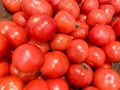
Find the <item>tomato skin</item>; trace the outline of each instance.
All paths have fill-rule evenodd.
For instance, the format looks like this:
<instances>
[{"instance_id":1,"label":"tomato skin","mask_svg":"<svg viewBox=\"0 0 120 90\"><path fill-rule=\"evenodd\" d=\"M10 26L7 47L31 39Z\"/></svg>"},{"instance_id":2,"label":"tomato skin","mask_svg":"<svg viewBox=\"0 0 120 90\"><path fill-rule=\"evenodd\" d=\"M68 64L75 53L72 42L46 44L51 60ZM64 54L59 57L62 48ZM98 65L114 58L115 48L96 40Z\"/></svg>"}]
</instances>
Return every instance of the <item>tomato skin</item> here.
<instances>
[{"instance_id":1,"label":"tomato skin","mask_svg":"<svg viewBox=\"0 0 120 90\"><path fill-rule=\"evenodd\" d=\"M82 90L99 90L99 89L93 86L85 86L87 87L83 87Z\"/></svg>"},{"instance_id":2,"label":"tomato skin","mask_svg":"<svg viewBox=\"0 0 120 90\"><path fill-rule=\"evenodd\" d=\"M9 71L10 65L8 61L4 58L0 58L0 78L2 78L8 75L9 75Z\"/></svg>"},{"instance_id":3,"label":"tomato skin","mask_svg":"<svg viewBox=\"0 0 120 90\"><path fill-rule=\"evenodd\" d=\"M120 21L116 22L116 23L113 28L114 28L115 32L117 36L120 36Z\"/></svg>"},{"instance_id":4,"label":"tomato skin","mask_svg":"<svg viewBox=\"0 0 120 90\"><path fill-rule=\"evenodd\" d=\"M11 89L16 90L23 90L23 89L25 85L23 81L17 76L13 75L9 75L11 76L7 76L0 79L0 90L13 90ZM11 83L12 83L12 84L11 85Z\"/></svg>"},{"instance_id":5,"label":"tomato skin","mask_svg":"<svg viewBox=\"0 0 120 90\"><path fill-rule=\"evenodd\" d=\"M80 8L76 1L74 0L60 0L58 4L58 10L65 10L69 12L75 19L78 19L80 14Z\"/></svg>"},{"instance_id":6,"label":"tomato skin","mask_svg":"<svg viewBox=\"0 0 120 90\"><path fill-rule=\"evenodd\" d=\"M97 1L101 4L108 4L109 2L109 0L99 0Z\"/></svg>"},{"instance_id":7,"label":"tomato skin","mask_svg":"<svg viewBox=\"0 0 120 90\"><path fill-rule=\"evenodd\" d=\"M81 6L81 12L85 14L87 14L93 9L98 9L99 5L99 4L98 0L84 0Z\"/></svg>"},{"instance_id":8,"label":"tomato skin","mask_svg":"<svg viewBox=\"0 0 120 90\"><path fill-rule=\"evenodd\" d=\"M51 39L50 46L52 50L56 50L65 51L67 44L72 41L72 37L70 35L62 34L58 33L60 34L56 34L52 40Z\"/></svg>"},{"instance_id":9,"label":"tomato skin","mask_svg":"<svg viewBox=\"0 0 120 90\"><path fill-rule=\"evenodd\" d=\"M69 90L69 86L65 79L64 79L60 77L59 78L51 79L47 79L46 81L49 88L49 90L57 90L55 89L62 90Z\"/></svg>"},{"instance_id":10,"label":"tomato skin","mask_svg":"<svg viewBox=\"0 0 120 90\"><path fill-rule=\"evenodd\" d=\"M112 69L107 69L109 68L105 69L107 68L101 68L97 69L94 73L93 82L92 82L94 86L101 90L119 90L120 88L120 79L119 75L116 71Z\"/></svg>"},{"instance_id":11,"label":"tomato skin","mask_svg":"<svg viewBox=\"0 0 120 90\"><path fill-rule=\"evenodd\" d=\"M40 90L44 89L45 90L49 90L49 88L45 80L39 79L35 79L31 81L22 89L25 90Z\"/></svg>"},{"instance_id":12,"label":"tomato skin","mask_svg":"<svg viewBox=\"0 0 120 90\"><path fill-rule=\"evenodd\" d=\"M21 0L2 0L2 2L5 7L6 8L11 12L16 12L21 10Z\"/></svg>"},{"instance_id":13,"label":"tomato skin","mask_svg":"<svg viewBox=\"0 0 120 90\"><path fill-rule=\"evenodd\" d=\"M88 53L88 45L84 40L80 39L76 39L72 41L67 45L66 50L66 54L70 60L71 61L75 63L79 63L85 61L86 57L87 59Z\"/></svg>"},{"instance_id":14,"label":"tomato skin","mask_svg":"<svg viewBox=\"0 0 120 90\"><path fill-rule=\"evenodd\" d=\"M74 86L79 87L83 87L89 85L92 81L93 77L92 70L90 66L84 63L80 64L70 64L70 66L67 72L67 77L69 82L70 80L70 83Z\"/></svg>"},{"instance_id":15,"label":"tomato skin","mask_svg":"<svg viewBox=\"0 0 120 90\"><path fill-rule=\"evenodd\" d=\"M44 60L42 51L37 47L34 45L26 43L27 44L23 44L18 47L13 51L12 58L12 62L18 70L25 72L30 72L38 69L41 68L42 64L43 66L43 62Z\"/></svg>"},{"instance_id":16,"label":"tomato skin","mask_svg":"<svg viewBox=\"0 0 120 90\"><path fill-rule=\"evenodd\" d=\"M106 25L96 25L92 28L91 29L88 36L90 42L95 45L101 46L106 44L110 42L111 38L111 32L109 31L109 27Z\"/></svg>"},{"instance_id":17,"label":"tomato skin","mask_svg":"<svg viewBox=\"0 0 120 90\"><path fill-rule=\"evenodd\" d=\"M107 61L111 63L113 62L117 62L120 61L120 54L119 56L120 52L120 42L118 41L114 41L112 42L107 44L102 47L103 51L104 50L106 57L108 60Z\"/></svg>"},{"instance_id":18,"label":"tomato skin","mask_svg":"<svg viewBox=\"0 0 120 90\"><path fill-rule=\"evenodd\" d=\"M59 51L51 51L53 52L49 52L45 54L44 59L44 63L40 70L41 73L43 77L50 78L56 78L61 76L65 74L67 71L69 67L69 61L67 57L63 52Z\"/></svg>"},{"instance_id":19,"label":"tomato skin","mask_svg":"<svg viewBox=\"0 0 120 90\"><path fill-rule=\"evenodd\" d=\"M76 21L74 17L68 12L65 10L61 10L59 11L58 11L54 17L55 22L56 20L57 28L57 32L61 33L65 33L66 34L71 33L74 28L74 26Z\"/></svg>"},{"instance_id":20,"label":"tomato skin","mask_svg":"<svg viewBox=\"0 0 120 90\"><path fill-rule=\"evenodd\" d=\"M25 16L23 11L19 11L15 13L14 13L12 17L12 19L18 26L25 27L27 20L26 16Z\"/></svg>"},{"instance_id":21,"label":"tomato skin","mask_svg":"<svg viewBox=\"0 0 120 90\"><path fill-rule=\"evenodd\" d=\"M108 19L107 20L107 15L103 10L99 9L95 9L91 10L88 14L86 19L86 23L91 27L92 27L97 24L106 24Z\"/></svg>"},{"instance_id":22,"label":"tomato skin","mask_svg":"<svg viewBox=\"0 0 120 90\"><path fill-rule=\"evenodd\" d=\"M25 1L27 0L22 0L21 3L21 7L23 11L26 15L28 17L29 17L35 14L46 14L50 16L51 16L53 12L52 9L51 5L45 0L29 0Z\"/></svg>"},{"instance_id":23,"label":"tomato skin","mask_svg":"<svg viewBox=\"0 0 120 90\"><path fill-rule=\"evenodd\" d=\"M27 22L26 27L25 26L27 33L28 31L28 35L32 38L38 41L42 41L43 42L48 41L53 37L56 32L56 24L53 18L48 15L42 14L44 15L37 14L32 16L31 16Z\"/></svg>"}]
</instances>

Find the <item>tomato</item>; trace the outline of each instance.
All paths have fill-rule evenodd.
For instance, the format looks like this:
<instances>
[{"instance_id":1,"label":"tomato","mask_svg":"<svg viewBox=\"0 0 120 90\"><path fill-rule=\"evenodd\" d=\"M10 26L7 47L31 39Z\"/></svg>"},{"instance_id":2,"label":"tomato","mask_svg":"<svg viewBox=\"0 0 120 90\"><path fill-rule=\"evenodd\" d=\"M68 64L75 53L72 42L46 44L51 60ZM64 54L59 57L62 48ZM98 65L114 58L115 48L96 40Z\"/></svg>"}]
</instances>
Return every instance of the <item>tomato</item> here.
<instances>
[{"instance_id":1,"label":"tomato","mask_svg":"<svg viewBox=\"0 0 120 90\"><path fill-rule=\"evenodd\" d=\"M0 58L0 78L4 77L8 75L9 75L9 71L10 65L8 61L4 58Z\"/></svg>"},{"instance_id":2,"label":"tomato","mask_svg":"<svg viewBox=\"0 0 120 90\"><path fill-rule=\"evenodd\" d=\"M111 29L106 25L102 25L98 24L98 25L93 26L93 29L92 27L89 33L89 36L88 37L90 42L95 45L101 46L106 44L110 42L111 38L111 33L109 29Z\"/></svg>"},{"instance_id":3,"label":"tomato","mask_svg":"<svg viewBox=\"0 0 120 90\"><path fill-rule=\"evenodd\" d=\"M115 10L113 6L109 4L102 4L98 7L103 10L104 10L107 15L108 19L108 23L110 23L114 14L115 14Z\"/></svg>"},{"instance_id":4,"label":"tomato","mask_svg":"<svg viewBox=\"0 0 120 90\"><path fill-rule=\"evenodd\" d=\"M87 15L82 13L81 13L78 20L82 22L86 22Z\"/></svg>"},{"instance_id":5,"label":"tomato","mask_svg":"<svg viewBox=\"0 0 120 90\"><path fill-rule=\"evenodd\" d=\"M89 26L92 27L97 24L106 24L108 19L107 18L107 14L101 9L94 9L90 11L87 16L86 21Z\"/></svg>"},{"instance_id":6,"label":"tomato","mask_svg":"<svg viewBox=\"0 0 120 90\"><path fill-rule=\"evenodd\" d=\"M92 82L94 86L101 90L119 90L120 88L120 79L119 75L115 70L107 68L108 69L104 68L100 68L98 69L94 72L93 82L92 80Z\"/></svg>"},{"instance_id":7,"label":"tomato","mask_svg":"<svg viewBox=\"0 0 120 90\"><path fill-rule=\"evenodd\" d=\"M10 28L6 33L6 36L8 40L9 44L12 48L15 48L22 44L26 43L28 39L28 36L25 30L24 29L24 28L17 26L15 27Z\"/></svg>"},{"instance_id":8,"label":"tomato","mask_svg":"<svg viewBox=\"0 0 120 90\"><path fill-rule=\"evenodd\" d=\"M99 90L99 89L93 86L85 86L87 87L83 87L82 90Z\"/></svg>"},{"instance_id":9,"label":"tomato","mask_svg":"<svg viewBox=\"0 0 120 90\"><path fill-rule=\"evenodd\" d=\"M28 31L28 35L32 38L38 41L48 41L53 37L56 32L56 24L53 18L48 15L44 14L42 15L38 14L34 14L36 15L31 16L27 22L26 24L26 28L25 26L27 33Z\"/></svg>"},{"instance_id":10,"label":"tomato","mask_svg":"<svg viewBox=\"0 0 120 90\"><path fill-rule=\"evenodd\" d=\"M112 69L112 64L107 62L103 62L105 63L99 68L108 68Z\"/></svg>"},{"instance_id":11,"label":"tomato","mask_svg":"<svg viewBox=\"0 0 120 90\"><path fill-rule=\"evenodd\" d=\"M0 90L23 90L23 89L25 85L23 81L18 77L14 75L9 75L11 76L7 76L0 79Z\"/></svg>"},{"instance_id":12,"label":"tomato","mask_svg":"<svg viewBox=\"0 0 120 90\"><path fill-rule=\"evenodd\" d=\"M28 42L29 43L34 45L41 49L42 53L45 54L50 50L50 47L48 42L40 42L35 40L31 38Z\"/></svg>"},{"instance_id":13,"label":"tomato","mask_svg":"<svg viewBox=\"0 0 120 90\"><path fill-rule=\"evenodd\" d=\"M93 9L98 9L99 5L99 4L98 0L84 0L81 6L81 12L85 14L87 14Z\"/></svg>"},{"instance_id":14,"label":"tomato","mask_svg":"<svg viewBox=\"0 0 120 90\"><path fill-rule=\"evenodd\" d=\"M18 26L25 27L27 20L26 16L25 16L23 11L19 11L15 13L14 13L12 17L12 19Z\"/></svg>"},{"instance_id":15,"label":"tomato","mask_svg":"<svg viewBox=\"0 0 120 90\"><path fill-rule=\"evenodd\" d=\"M12 27L14 27L18 25L14 22L9 20L0 20L0 33L5 34L6 34L7 31Z\"/></svg>"},{"instance_id":16,"label":"tomato","mask_svg":"<svg viewBox=\"0 0 120 90\"><path fill-rule=\"evenodd\" d=\"M80 14L80 8L76 1L74 0L60 0L58 4L58 10L65 10L69 12L75 19L78 19Z\"/></svg>"},{"instance_id":17,"label":"tomato","mask_svg":"<svg viewBox=\"0 0 120 90\"><path fill-rule=\"evenodd\" d=\"M67 71L69 67L69 61L67 57L63 52L59 51L52 51L47 53L46 53L44 57L44 63L40 70L41 73L43 77L52 78L56 78L61 76L65 74Z\"/></svg>"},{"instance_id":18,"label":"tomato","mask_svg":"<svg viewBox=\"0 0 120 90\"><path fill-rule=\"evenodd\" d=\"M113 17L112 22L111 20L110 24L113 28L115 24L119 21L120 21L120 17L116 16L117 17Z\"/></svg>"},{"instance_id":19,"label":"tomato","mask_svg":"<svg viewBox=\"0 0 120 90\"><path fill-rule=\"evenodd\" d=\"M49 90L69 90L69 88L68 84L63 78L59 77L60 78L51 79L47 79L46 81L49 88Z\"/></svg>"},{"instance_id":20,"label":"tomato","mask_svg":"<svg viewBox=\"0 0 120 90\"><path fill-rule=\"evenodd\" d=\"M58 11L54 17L54 19L57 25L57 32L61 33L65 33L66 34L71 33L74 28L75 23L76 21L74 17L68 12L65 10L62 10Z\"/></svg>"},{"instance_id":21,"label":"tomato","mask_svg":"<svg viewBox=\"0 0 120 90\"><path fill-rule=\"evenodd\" d=\"M86 57L87 59L88 53L88 46L87 42L83 41L85 40L80 39L76 39L72 41L67 45L66 50L66 54L70 60L71 61L75 63L79 63L85 61Z\"/></svg>"},{"instance_id":22,"label":"tomato","mask_svg":"<svg viewBox=\"0 0 120 90\"><path fill-rule=\"evenodd\" d=\"M120 36L120 21L116 22L116 23L113 28L114 28L115 32L117 36Z\"/></svg>"},{"instance_id":23,"label":"tomato","mask_svg":"<svg viewBox=\"0 0 120 90\"><path fill-rule=\"evenodd\" d=\"M116 62L120 61L120 54L119 56L120 52L120 42L118 41L114 41L112 42L107 44L102 47L103 51L104 50L107 60L107 61L111 63L112 62Z\"/></svg>"},{"instance_id":24,"label":"tomato","mask_svg":"<svg viewBox=\"0 0 120 90\"><path fill-rule=\"evenodd\" d=\"M42 89L46 90L50 90L45 80L39 79L35 79L31 81L24 87L24 89L22 90L42 90Z\"/></svg>"},{"instance_id":25,"label":"tomato","mask_svg":"<svg viewBox=\"0 0 120 90\"><path fill-rule=\"evenodd\" d=\"M62 34L58 33L60 34L55 34L54 38L51 40L50 45L50 46L52 50L56 50L65 51L67 44L72 41L72 37L70 35L64 34Z\"/></svg>"},{"instance_id":26,"label":"tomato","mask_svg":"<svg viewBox=\"0 0 120 90\"><path fill-rule=\"evenodd\" d=\"M92 81L93 77L93 75L92 70L90 66L84 63L80 64L70 64L70 66L67 72L67 76L68 80L72 83L71 84L77 87L81 87L89 85Z\"/></svg>"},{"instance_id":27,"label":"tomato","mask_svg":"<svg viewBox=\"0 0 120 90\"><path fill-rule=\"evenodd\" d=\"M12 62L18 70L25 72L30 72L38 69L41 68L42 64L43 66L43 62L44 60L42 51L37 47L34 45L26 43L27 44L23 44L19 46L13 51L12 58Z\"/></svg>"},{"instance_id":28,"label":"tomato","mask_svg":"<svg viewBox=\"0 0 120 90\"><path fill-rule=\"evenodd\" d=\"M8 51L8 46L9 48L8 44L8 41L6 37L4 36L6 35L0 34L0 57L4 56L7 51Z\"/></svg>"},{"instance_id":29,"label":"tomato","mask_svg":"<svg viewBox=\"0 0 120 90\"><path fill-rule=\"evenodd\" d=\"M10 66L10 75L15 75L21 78L24 82L24 83L28 84L27 83L34 79L37 79L39 77L40 73L39 69L37 70L35 70L31 72L22 72L17 69L13 63L11 63Z\"/></svg>"},{"instance_id":30,"label":"tomato","mask_svg":"<svg viewBox=\"0 0 120 90\"><path fill-rule=\"evenodd\" d=\"M21 10L21 0L2 0L2 2L5 7L6 8L11 12L16 12Z\"/></svg>"},{"instance_id":31,"label":"tomato","mask_svg":"<svg viewBox=\"0 0 120 90\"><path fill-rule=\"evenodd\" d=\"M105 4L109 3L110 0L98 0L99 4Z\"/></svg>"},{"instance_id":32,"label":"tomato","mask_svg":"<svg viewBox=\"0 0 120 90\"><path fill-rule=\"evenodd\" d=\"M85 61L86 63L93 67L97 67L95 68L102 66L104 64L105 60L105 55L104 51L100 48L95 46L89 46L89 50L87 59Z\"/></svg>"},{"instance_id":33,"label":"tomato","mask_svg":"<svg viewBox=\"0 0 120 90\"><path fill-rule=\"evenodd\" d=\"M25 1L27 0L23 0L21 1L21 5L22 11L27 15L25 16L29 17L35 14L46 14L50 16L52 15L53 11L51 5L45 0L29 0Z\"/></svg>"}]
</instances>

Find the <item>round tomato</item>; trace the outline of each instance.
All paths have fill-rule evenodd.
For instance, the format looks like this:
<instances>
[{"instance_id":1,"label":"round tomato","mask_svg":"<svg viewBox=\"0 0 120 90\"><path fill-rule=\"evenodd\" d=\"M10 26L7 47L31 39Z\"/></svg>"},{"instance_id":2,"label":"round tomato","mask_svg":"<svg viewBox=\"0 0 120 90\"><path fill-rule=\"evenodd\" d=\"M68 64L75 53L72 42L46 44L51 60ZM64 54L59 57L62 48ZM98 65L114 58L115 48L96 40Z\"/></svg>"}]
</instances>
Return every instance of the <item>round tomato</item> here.
<instances>
[{"instance_id":1,"label":"round tomato","mask_svg":"<svg viewBox=\"0 0 120 90\"><path fill-rule=\"evenodd\" d=\"M120 36L120 21L116 22L116 23L113 28L114 28L115 32L117 36Z\"/></svg>"},{"instance_id":2,"label":"round tomato","mask_svg":"<svg viewBox=\"0 0 120 90\"><path fill-rule=\"evenodd\" d=\"M37 47L34 45L26 43L27 44L23 44L19 46L13 51L12 58L12 62L18 70L25 72L30 72L38 69L41 68L42 64L43 66L43 62L44 60L42 51Z\"/></svg>"},{"instance_id":3,"label":"round tomato","mask_svg":"<svg viewBox=\"0 0 120 90\"><path fill-rule=\"evenodd\" d=\"M99 90L99 89L93 86L85 86L87 87L83 87L82 90Z\"/></svg>"}]
</instances>

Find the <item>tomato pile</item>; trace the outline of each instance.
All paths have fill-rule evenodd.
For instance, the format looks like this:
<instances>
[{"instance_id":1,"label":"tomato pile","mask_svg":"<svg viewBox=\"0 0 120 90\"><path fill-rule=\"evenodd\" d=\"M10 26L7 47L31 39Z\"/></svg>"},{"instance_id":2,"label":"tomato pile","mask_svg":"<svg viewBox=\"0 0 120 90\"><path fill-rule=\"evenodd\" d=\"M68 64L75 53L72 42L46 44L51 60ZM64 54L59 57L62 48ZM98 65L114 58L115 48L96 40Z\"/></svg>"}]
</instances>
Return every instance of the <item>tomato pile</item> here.
<instances>
[{"instance_id":1,"label":"tomato pile","mask_svg":"<svg viewBox=\"0 0 120 90\"><path fill-rule=\"evenodd\" d=\"M112 64L120 61L120 0L1 0L4 6L12 15L11 20L0 20L0 90L120 90L120 76L117 71L112 68Z\"/></svg>"}]
</instances>

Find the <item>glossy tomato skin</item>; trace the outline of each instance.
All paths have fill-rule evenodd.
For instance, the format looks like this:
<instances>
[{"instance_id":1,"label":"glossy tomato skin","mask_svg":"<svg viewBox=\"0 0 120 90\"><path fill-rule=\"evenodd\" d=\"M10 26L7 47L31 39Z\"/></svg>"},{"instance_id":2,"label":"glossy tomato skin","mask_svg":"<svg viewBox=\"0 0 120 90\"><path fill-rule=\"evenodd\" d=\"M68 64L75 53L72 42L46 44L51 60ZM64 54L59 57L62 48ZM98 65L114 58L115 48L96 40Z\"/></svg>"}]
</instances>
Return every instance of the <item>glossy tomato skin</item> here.
<instances>
[{"instance_id":1,"label":"glossy tomato skin","mask_svg":"<svg viewBox=\"0 0 120 90\"><path fill-rule=\"evenodd\" d=\"M12 62L18 70L25 72L30 72L38 69L41 68L42 65L44 60L42 51L37 47L34 45L26 43L27 44L23 44L18 47L13 51L12 58Z\"/></svg>"},{"instance_id":2,"label":"glossy tomato skin","mask_svg":"<svg viewBox=\"0 0 120 90\"><path fill-rule=\"evenodd\" d=\"M69 61L67 57L63 52L59 51L53 51L46 53L44 57L44 63L40 70L41 73L43 77L50 78L56 78L64 75L67 71L69 67Z\"/></svg>"},{"instance_id":3,"label":"glossy tomato skin","mask_svg":"<svg viewBox=\"0 0 120 90\"><path fill-rule=\"evenodd\" d=\"M56 32L56 24L53 18L48 15L44 14L43 15L37 14L35 15L34 15L28 19L30 20L27 21L26 28L25 26L27 33L28 31L28 35L32 38L38 41L48 41L53 37Z\"/></svg>"},{"instance_id":4,"label":"glossy tomato skin","mask_svg":"<svg viewBox=\"0 0 120 90\"><path fill-rule=\"evenodd\" d=\"M9 46L8 45L8 41L5 35L1 34L0 35L0 57L4 56L5 54L8 50Z\"/></svg>"},{"instance_id":5,"label":"glossy tomato skin","mask_svg":"<svg viewBox=\"0 0 120 90\"><path fill-rule=\"evenodd\" d=\"M91 29L88 36L90 42L95 45L101 46L106 44L110 42L111 38L111 31L110 33L109 29L107 25L95 25L95 27L94 25L92 29L91 27Z\"/></svg>"},{"instance_id":6,"label":"glossy tomato skin","mask_svg":"<svg viewBox=\"0 0 120 90\"><path fill-rule=\"evenodd\" d=\"M74 86L79 87L83 87L89 85L92 81L93 77L93 73L91 67L87 64L83 63L81 64L70 64L70 66L67 72L67 78L69 82L70 80L70 83Z\"/></svg>"},{"instance_id":7,"label":"glossy tomato skin","mask_svg":"<svg viewBox=\"0 0 120 90\"><path fill-rule=\"evenodd\" d=\"M80 8L81 8L81 12L85 14L87 14L93 9L98 9L99 5L99 4L98 0L84 0Z\"/></svg>"},{"instance_id":8,"label":"glossy tomato skin","mask_svg":"<svg viewBox=\"0 0 120 90\"><path fill-rule=\"evenodd\" d=\"M27 83L27 85L22 89L25 90L42 90L42 89L46 90L50 90L45 80L41 79L35 79Z\"/></svg>"},{"instance_id":9,"label":"glossy tomato skin","mask_svg":"<svg viewBox=\"0 0 120 90\"><path fill-rule=\"evenodd\" d=\"M29 17L35 14L46 14L50 16L51 16L53 11L52 12L52 8L50 4L45 0L39 0L35 1L37 0L33 0L25 1L27 0L22 0L21 3L21 7L23 11L26 15L28 17Z\"/></svg>"},{"instance_id":10,"label":"glossy tomato skin","mask_svg":"<svg viewBox=\"0 0 120 90\"><path fill-rule=\"evenodd\" d=\"M47 79L46 81L49 88L49 90L57 90L55 89L62 90L69 90L69 86L65 79L64 79L60 77L59 78L51 79Z\"/></svg>"},{"instance_id":11,"label":"glossy tomato skin","mask_svg":"<svg viewBox=\"0 0 120 90\"><path fill-rule=\"evenodd\" d=\"M104 68L101 68L97 69L94 73L94 75L93 82L92 82L94 86L101 90L119 90L120 88L120 79L119 75L115 70L107 68L108 69Z\"/></svg>"},{"instance_id":12,"label":"glossy tomato skin","mask_svg":"<svg viewBox=\"0 0 120 90\"><path fill-rule=\"evenodd\" d=\"M68 11L64 10L59 10L61 11L58 11L54 17L54 19L57 25L57 32L61 33L65 33L66 34L71 33L74 28L74 27L76 20L75 19Z\"/></svg>"},{"instance_id":13,"label":"glossy tomato skin","mask_svg":"<svg viewBox=\"0 0 120 90\"><path fill-rule=\"evenodd\" d=\"M8 61L9 60L4 59L6 58L1 58L0 61L0 78L2 78L8 75L9 75L10 71L9 72L10 68L9 70L10 67L10 65Z\"/></svg>"},{"instance_id":14,"label":"glossy tomato skin","mask_svg":"<svg viewBox=\"0 0 120 90\"><path fill-rule=\"evenodd\" d=\"M107 14L101 9L94 9L90 11L87 16L86 21L89 26L92 27L97 24L106 24L108 19L107 18Z\"/></svg>"},{"instance_id":15,"label":"glossy tomato skin","mask_svg":"<svg viewBox=\"0 0 120 90\"><path fill-rule=\"evenodd\" d=\"M21 10L21 0L2 0L3 5L11 12L16 12Z\"/></svg>"},{"instance_id":16,"label":"glossy tomato skin","mask_svg":"<svg viewBox=\"0 0 120 90\"><path fill-rule=\"evenodd\" d=\"M21 80L18 76L14 75L9 75L11 76L7 76L0 79L0 90L13 90L11 89L16 90L23 90L23 89L25 85L23 81L22 82L22 78Z\"/></svg>"},{"instance_id":17,"label":"glossy tomato skin","mask_svg":"<svg viewBox=\"0 0 120 90\"><path fill-rule=\"evenodd\" d=\"M117 36L120 36L120 21L116 22L116 23L113 28L114 28L115 32Z\"/></svg>"},{"instance_id":18,"label":"glossy tomato skin","mask_svg":"<svg viewBox=\"0 0 120 90\"><path fill-rule=\"evenodd\" d=\"M24 28L23 28L19 26L15 26L17 27L13 27L9 29L6 33L6 36L8 40L10 47L14 49L15 48L22 44L26 43L28 41L28 37L27 33Z\"/></svg>"},{"instance_id":19,"label":"glossy tomato skin","mask_svg":"<svg viewBox=\"0 0 120 90\"><path fill-rule=\"evenodd\" d=\"M103 51L104 50L106 57L108 60L107 61L111 63L112 62L118 62L120 59L120 54L119 56L120 52L120 42L118 41L114 41L112 42L107 44L102 47Z\"/></svg>"},{"instance_id":20,"label":"glossy tomato skin","mask_svg":"<svg viewBox=\"0 0 120 90\"><path fill-rule=\"evenodd\" d=\"M69 12L75 19L78 19L80 14L80 8L76 1L74 0L60 0L58 4L58 10L65 10Z\"/></svg>"},{"instance_id":21,"label":"glossy tomato skin","mask_svg":"<svg viewBox=\"0 0 120 90\"><path fill-rule=\"evenodd\" d=\"M83 87L82 90L99 90L99 89L93 86L85 86L87 87Z\"/></svg>"},{"instance_id":22,"label":"glossy tomato skin","mask_svg":"<svg viewBox=\"0 0 120 90\"><path fill-rule=\"evenodd\" d=\"M12 19L18 26L25 27L27 20L27 19L23 11L19 11L15 13L14 13L12 17Z\"/></svg>"},{"instance_id":23,"label":"glossy tomato skin","mask_svg":"<svg viewBox=\"0 0 120 90\"><path fill-rule=\"evenodd\" d=\"M72 41L72 37L70 35L62 34L58 33L60 34L56 34L52 40L50 42L50 46L52 50L56 50L65 51L67 44Z\"/></svg>"},{"instance_id":24,"label":"glossy tomato skin","mask_svg":"<svg viewBox=\"0 0 120 90\"><path fill-rule=\"evenodd\" d=\"M87 59L84 61L91 66L96 68L102 66L104 64L105 60L105 55L104 51L100 48L96 46L89 46L89 50Z\"/></svg>"},{"instance_id":25,"label":"glossy tomato skin","mask_svg":"<svg viewBox=\"0 0 120 90\"><path fill-rule=\"evenodd\" d=\"M88 53L88 45L84 40L80 39L76 39L72 41L67 45L66 50L66 54L70 60L71 61L75 63L79 63L85 61L86 57L87 59Z\"/></svg>"},{"instance_id":26,"label":"glossy tomato skin","mask_svg":"<svg viewBox=\"0 0 120 90\"><path fill-rule=\"evenodd\" d=\"M109 0L98 0L99 4L108 4L109 2Z\"/></svg>"}]
</instances>

